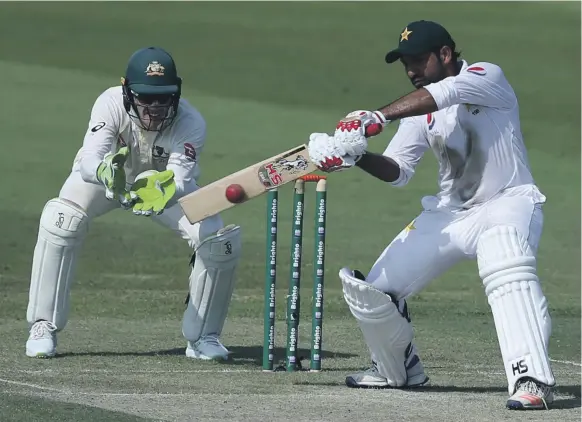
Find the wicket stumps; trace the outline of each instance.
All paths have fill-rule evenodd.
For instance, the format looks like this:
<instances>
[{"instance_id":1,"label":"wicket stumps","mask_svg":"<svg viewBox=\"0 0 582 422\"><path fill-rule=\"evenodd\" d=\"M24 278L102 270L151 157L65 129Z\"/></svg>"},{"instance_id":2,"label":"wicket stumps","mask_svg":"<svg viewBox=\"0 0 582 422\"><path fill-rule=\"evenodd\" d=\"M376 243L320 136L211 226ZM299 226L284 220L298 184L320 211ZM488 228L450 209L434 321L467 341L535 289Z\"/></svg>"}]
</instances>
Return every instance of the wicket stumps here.
<instances>
[{"instance_id":1,"label":"wicket stumps","mask_svg":"<svg viewBox=\"0 0 582 422\"><path fill-rule=\"evenodd\" d=\"M287 330L286 337L286 357L284 366L276 370L296 371L301 368L297 354L299 336L301 272L303 233L305 187L307 182L316 182L314 244L312 309L311 350L310 371L321 371L322 347L323 295L324 289L325 232L327 205L327 189L325 176L309 175L298 179L295 183L293 197L293 207L292 236L286 315ZM275 328L277 261L279 191L274 189L267 194L267 227L264 317L263 371L273 371L275 355Z\"/></svg>"}]
</instances>

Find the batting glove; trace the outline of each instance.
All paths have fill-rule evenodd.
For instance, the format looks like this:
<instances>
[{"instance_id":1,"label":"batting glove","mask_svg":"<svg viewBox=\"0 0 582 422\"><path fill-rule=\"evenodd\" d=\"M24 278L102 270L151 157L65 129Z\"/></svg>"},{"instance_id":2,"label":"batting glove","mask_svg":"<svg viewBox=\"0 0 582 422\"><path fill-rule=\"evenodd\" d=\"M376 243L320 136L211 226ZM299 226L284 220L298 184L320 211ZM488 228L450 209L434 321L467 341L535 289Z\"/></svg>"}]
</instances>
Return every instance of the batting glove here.
<instances>
[{"instance_id":1,"label":"batting glove","mask_svg":"<svg viewBox=\"0 0 582 422\"><path fill-rule=\"evenodd\" d=\"M335 143L337 148L343 155L354 156L360 156L365 153L368 147L367 138L377 135L388 122L384 116L378 111L373 112L362 110L358 110L348 114L337 124L334 136Z\"/></svg>"},{"instance_id":2,"label":"batting glove","mask_svg":"<svg viewBox=\"0 0 582 422\"><path fill-rule=\"evenodd\" d=\"M354 166L358 157L354 157L343 155L337 148L333 137L325 133L312 133L309 138L308 149L310 160L321 170L325 172L332 172L345 170Z\"/></svg>"}]
</instances>

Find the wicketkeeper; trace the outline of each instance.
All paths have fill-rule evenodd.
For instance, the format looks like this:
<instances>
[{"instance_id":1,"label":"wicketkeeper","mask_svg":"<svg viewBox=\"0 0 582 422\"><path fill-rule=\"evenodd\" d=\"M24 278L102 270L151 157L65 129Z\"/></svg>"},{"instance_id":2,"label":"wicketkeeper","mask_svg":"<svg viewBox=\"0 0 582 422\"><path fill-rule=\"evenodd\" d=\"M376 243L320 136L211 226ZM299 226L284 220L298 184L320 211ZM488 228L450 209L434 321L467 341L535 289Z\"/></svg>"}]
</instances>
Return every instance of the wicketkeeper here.
<instances>
[{"instance_id":1,"label":"wicketkeeper","mask_svg":"<svg viewBox=\"0 0 582 422\"><path fill-rule=\"evenodd\" d=\"M49 200L42 211L33 261L27 316L30 331L25 353L31 357L50 357L55 355L57 342L56 333L64 329L68 319L70 289L73 282L79 253L92 220L115 209L123 208L138 216L145 216L175 232L194 250L189 285L189 297L182 324L182 332L187 341L186 356L203 359L227 359L229 352L219 340L233 292L235 274L241 251L240 228L234 225L224 226L220 216L216 215L192 226L184 216L177 200L198 188L196 181L200 173L199 158L206 139L206 124L202 115L181 96L181 83L173 57L163 49L150 47L139 50L131 56L121 85L106 89L95 101L83 143L74 160L72 170L56 198Z\"/></svg>"}]
</instances>

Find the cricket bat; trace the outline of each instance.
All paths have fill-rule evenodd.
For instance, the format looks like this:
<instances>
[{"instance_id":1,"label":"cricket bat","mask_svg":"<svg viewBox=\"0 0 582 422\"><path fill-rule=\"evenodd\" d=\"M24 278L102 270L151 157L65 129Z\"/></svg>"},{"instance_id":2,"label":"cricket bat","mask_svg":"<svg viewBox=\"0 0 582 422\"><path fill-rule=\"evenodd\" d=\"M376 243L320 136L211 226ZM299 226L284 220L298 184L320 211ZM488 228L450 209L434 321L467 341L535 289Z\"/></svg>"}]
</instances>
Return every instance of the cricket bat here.
<instances>
[{"instance_id":1,"label":"cricket bat","mask_svg":"<svg viewBox=\"0 0 582 422\"><path fill-rule=\"evenodd\" d=\"M318 170L317 166L310 161L306 143L243 169L211 183L177 200L190 224L194 224L230 208L260 196L270 190L279 187ZM233 184L241 185L245 195L237 202L231 202L226 198L226 189ZM372 124L366 128L366 136L374 136L382 131L382 126L378 124Z\"/></svg>"},{"instance_id":2,"label":"cricket bat","mask_svg":"<svg viewBox=\"0 0 582 422\"><path fill-rule=\"evenodd\" d=\"M202 187L196 191L177 200L191 225L206 218L257 197L271 189L276 188L316 171L317 167L309 159L306 143L248 167ZM233 203L228 200L225 194L227 187L233 184L238 184L244 189L244 196L240 202Z\"/></svg>"}]
</instances>

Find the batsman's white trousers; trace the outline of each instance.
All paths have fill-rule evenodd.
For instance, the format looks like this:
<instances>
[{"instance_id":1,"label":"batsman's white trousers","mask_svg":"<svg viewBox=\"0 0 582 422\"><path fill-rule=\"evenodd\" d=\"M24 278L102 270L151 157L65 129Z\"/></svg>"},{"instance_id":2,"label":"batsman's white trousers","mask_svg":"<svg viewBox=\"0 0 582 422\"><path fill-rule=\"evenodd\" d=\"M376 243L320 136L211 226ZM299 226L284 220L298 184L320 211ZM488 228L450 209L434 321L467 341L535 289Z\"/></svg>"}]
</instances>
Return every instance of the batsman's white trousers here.
<instances>
[{"instance_id":1,"label":"batsman's white trousers","mask_svg":"<svg viewBox=\"0 0 582 422\"><path fill-rule=\"evenodd\" d=\"M405 228L396 237L385 249L373 265L366 279L378 289L391 294L397 300L407 298L420 292L432 281L459 262L469 259L476 259L478 242L483 233L496 226L513 226L526 238L532 250L536 253L543 228L543 217L542 206L545 198L534 185L528 185L509 189L488 202L468 210L454 212L446 208L437 208L432 205L437 202L435 197L425 197L422 202L424 210Z\"/></svg>"},{"instance_id":2,"label":"batsman's white trousers","mask_svg":"<svg viewBox=\"0 0 582 422\"><path fill-rule=\"evenodd\" d=\"M534 185L510 188L488 202L470 209L456 212L431 206L435 201L434 197L423 198L424 211L390 243L376 262L367 277L367 281L379 290L386 292L399 301L419 292L433 280L457 263L466 259L476 259L480 274L493 316L508 382L507 386L510 396L515 393L522 378L531 378L550 386L556 385L548 354L548 348L552 327L547 300L542 290L536 268L536 256L543 226L543 215L542 208L545 198Z\"/></svg>"}]
</instances>

